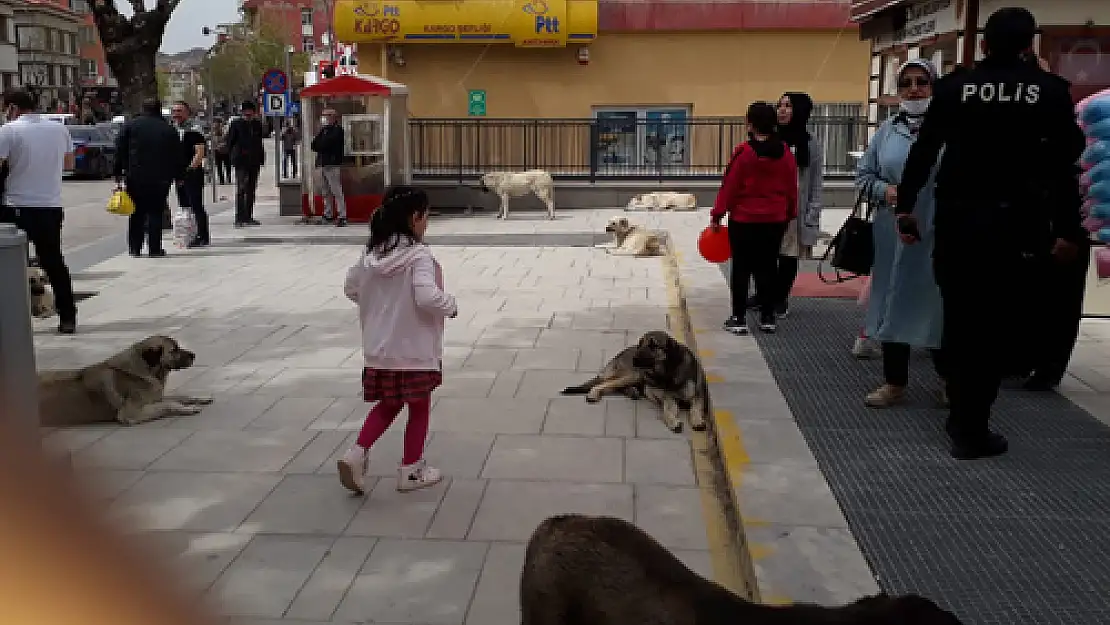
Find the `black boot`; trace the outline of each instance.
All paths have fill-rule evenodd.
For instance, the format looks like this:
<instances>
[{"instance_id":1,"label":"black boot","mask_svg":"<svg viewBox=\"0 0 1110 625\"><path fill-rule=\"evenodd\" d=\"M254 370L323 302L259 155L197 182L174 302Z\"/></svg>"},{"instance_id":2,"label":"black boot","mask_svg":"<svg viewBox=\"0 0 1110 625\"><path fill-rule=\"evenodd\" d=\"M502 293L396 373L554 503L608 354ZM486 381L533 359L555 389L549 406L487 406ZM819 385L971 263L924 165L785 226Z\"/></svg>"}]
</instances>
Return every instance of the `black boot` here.
<instances>
[{"instance_id":1,"label":"black boot","mask_svg":"<svg viewBox=\"0 0 1110 625\"><path fill-rule=\"evenodd\" d=\"M960 460L970 460L988 458L1005 454L1008 450L1008 441L1004 436L988 430L981 436L970 437L956 432L949 423L945 428L952 441L950 453L953 458Z\"/></svg>"}]
</instances>

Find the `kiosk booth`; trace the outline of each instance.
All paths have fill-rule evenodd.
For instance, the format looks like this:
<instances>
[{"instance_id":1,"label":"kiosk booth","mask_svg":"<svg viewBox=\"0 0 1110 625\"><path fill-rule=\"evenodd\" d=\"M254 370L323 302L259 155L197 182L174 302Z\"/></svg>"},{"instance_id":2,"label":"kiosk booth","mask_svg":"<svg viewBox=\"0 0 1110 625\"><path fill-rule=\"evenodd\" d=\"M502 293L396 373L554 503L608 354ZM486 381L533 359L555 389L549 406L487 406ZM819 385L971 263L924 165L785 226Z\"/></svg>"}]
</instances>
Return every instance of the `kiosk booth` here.
<instances>
[{"instance_id":1,"label":"kiosk booth","mask_svg":"<svg viewBox=\"0 0 1110 625\"><path fill-rule=\"evenodd\" d=\"M322 187L311 146L312 141L322 126L322 112L330 107L338 113L344 133L344 159L341 168L341 183L350 222L368 222L373 212L380 206L387 186L411 183L411 161L408 128L407 89L404 85L369 75L346 75L324 80L301 91L303 140L301 148L304 170L312 175L302 175L302 211L307 221L324 214L324 199L318 192Z\"/></svg>"}]
</instances>

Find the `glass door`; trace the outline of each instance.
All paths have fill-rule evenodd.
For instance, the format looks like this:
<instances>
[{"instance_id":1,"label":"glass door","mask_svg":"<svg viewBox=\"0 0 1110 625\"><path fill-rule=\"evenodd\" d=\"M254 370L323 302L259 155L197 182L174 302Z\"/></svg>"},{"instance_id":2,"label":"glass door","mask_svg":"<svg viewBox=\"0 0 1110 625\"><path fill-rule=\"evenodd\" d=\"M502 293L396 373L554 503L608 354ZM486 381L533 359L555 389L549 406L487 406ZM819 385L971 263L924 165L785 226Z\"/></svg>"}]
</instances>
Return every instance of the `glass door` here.
<instances>
[{"instance_id":1,"label":"glass door","mask_svg":"<svg viewBox=\"0 0 1110 625\"><path fill-rule=\"evenodd\" d=\"M642 153L642 165L652 171L668 171L686 167L688 151L688 114L686 109L650 109L645 112L645 126L644 149Z\"/></svg>"},{"instance_id":2,"label":"glass door","mask_svg":"<svg viewBox=\"0 0 1110 625\"><path fill-rule=\"evenodd\" d=\"M596 167L599 173L616 173L625 171L636 163L640 152L639 145L637 111L597 111L596 116L598 132L596 145L594 146Z\"/></svg>"}]
</instances>

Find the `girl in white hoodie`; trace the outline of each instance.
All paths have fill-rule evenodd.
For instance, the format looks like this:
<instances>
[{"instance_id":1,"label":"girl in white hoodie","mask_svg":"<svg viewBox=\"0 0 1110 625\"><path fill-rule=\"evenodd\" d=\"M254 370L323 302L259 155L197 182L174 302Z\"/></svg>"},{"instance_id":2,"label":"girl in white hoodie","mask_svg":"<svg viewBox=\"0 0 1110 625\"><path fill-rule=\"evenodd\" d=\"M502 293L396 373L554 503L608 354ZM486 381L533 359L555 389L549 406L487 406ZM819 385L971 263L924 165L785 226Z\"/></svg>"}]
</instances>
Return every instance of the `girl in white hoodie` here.
<instances>
[{"instance_id":1,"label":"girl in white hoodie","mask_svg":"<svg viewBox=\"0 0 1110 625\"><path fill-rule=\"evenodd\" d=\"M377 403L369 412L356 442L338 462L338 474L343 487L362 495L369 449L388 428L404 406L408 405L408 420L404 437L404 455L399 469L397 491L409 491L433 485L443 479L440 471L426 464L423 455L429 424L432 391L442 383L441 362L444 319L457 316L456 299L444 291L441 267L422 240L428 225L429 209L428 197L422 190L406 186L395 186L388 191L381 206L371 218L369 243L359 260L347 273L344 288L345 295L358 305L363 340L364 366L362 377L364 400Z\"/></svg>"}]
</instances>

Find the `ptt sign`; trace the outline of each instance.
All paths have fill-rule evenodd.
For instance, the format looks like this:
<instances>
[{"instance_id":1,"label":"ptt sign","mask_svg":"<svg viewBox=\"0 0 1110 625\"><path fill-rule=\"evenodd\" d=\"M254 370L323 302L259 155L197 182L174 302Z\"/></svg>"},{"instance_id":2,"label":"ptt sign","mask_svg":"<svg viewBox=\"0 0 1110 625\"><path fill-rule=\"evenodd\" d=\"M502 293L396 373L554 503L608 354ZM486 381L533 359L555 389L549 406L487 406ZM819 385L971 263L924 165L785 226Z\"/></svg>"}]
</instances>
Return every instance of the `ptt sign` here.
<instances>
[{"instance_id":1,"label":"ptt sign","mask_svg":"<svg viewBox=\"0 0 1110 625\"><path fill-rule=\"evenodd\" d=\"M554 16L548 16L549 8L547 4L544 0L534 0L523 6L523 11L535 17L535 25L534 32L538 34L542 33L557 34L560 32L560 22L558 17Z\"/></svg>"},{"instance_id":2,"label":"ptt sign","mask_svg":"<svg viewBox=\"0 0 1110 625\"><path fill-rule=\"evenodd\" d=\"M380 5L376 3L365 3L356 7L352 12L355 17L353 27L356 34L374 35L381 37L389 37L396 36L402 28L399 20L400 14L400 8L395 5Z\"/></svg>"}]
</instances>

